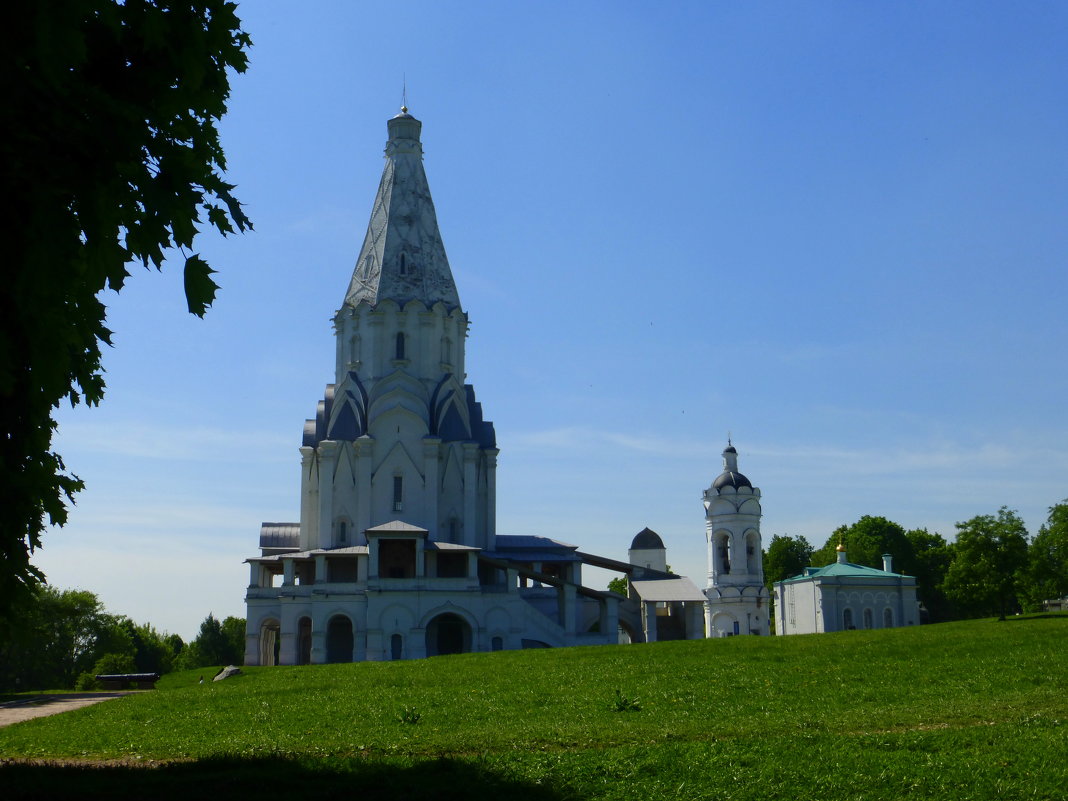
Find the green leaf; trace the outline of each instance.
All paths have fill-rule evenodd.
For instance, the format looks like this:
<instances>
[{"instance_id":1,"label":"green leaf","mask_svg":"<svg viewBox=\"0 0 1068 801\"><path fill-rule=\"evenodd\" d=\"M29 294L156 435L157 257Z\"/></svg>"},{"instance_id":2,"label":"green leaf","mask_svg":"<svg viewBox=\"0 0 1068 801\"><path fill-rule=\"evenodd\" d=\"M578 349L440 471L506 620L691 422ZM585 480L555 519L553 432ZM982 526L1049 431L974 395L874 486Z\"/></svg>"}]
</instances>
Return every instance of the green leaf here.
<instances>
[{"instance_id":1,"label":"green leaf","mask_svg":"<svg viewBox=\"0 0 1068 801\"><path fill-rule=\"evenodd\" d=\"M189 312L199 317L203 317L206 311L210 307L214 300L219 287L210 276L215 273L206 262L201 259L197 253L186 258L184 273L184 285L188 308Z\"/></svg>"}]
</instances>

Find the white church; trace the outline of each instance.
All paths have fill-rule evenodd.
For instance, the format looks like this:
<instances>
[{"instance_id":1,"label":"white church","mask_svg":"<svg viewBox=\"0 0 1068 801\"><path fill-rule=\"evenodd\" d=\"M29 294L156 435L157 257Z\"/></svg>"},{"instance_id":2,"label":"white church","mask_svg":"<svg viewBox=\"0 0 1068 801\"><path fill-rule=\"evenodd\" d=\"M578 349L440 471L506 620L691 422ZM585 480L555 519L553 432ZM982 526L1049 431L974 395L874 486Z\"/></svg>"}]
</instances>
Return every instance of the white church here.
<instances>
[{"instance_id":1,"label":"white church","mask_svg":"<svg viewBox=\"0 0 1068 801\"><path fill-rule=\"evenodd\" d=\"M663 640L769 633L768 606L761 561L760 493L737 468L737 451L728 443L723 472L703 494L709 564L706 590L668 571L665 546L648 528L634 538L627 563L590 554L573 545L541 536L496 533L497 437L466 377L465 348L469 320L462 307L443 244L422 161L421 123L404 109L387 123L385 165L365 238L342 303L333 320L336 342L336 371L303 434L299 522L262 524L259 555L249 559L245 664L266 665L408 659L463 652ZM583 565L616 571L628 577L628 597L583 586Z\"/></svg>"}]
</instances>

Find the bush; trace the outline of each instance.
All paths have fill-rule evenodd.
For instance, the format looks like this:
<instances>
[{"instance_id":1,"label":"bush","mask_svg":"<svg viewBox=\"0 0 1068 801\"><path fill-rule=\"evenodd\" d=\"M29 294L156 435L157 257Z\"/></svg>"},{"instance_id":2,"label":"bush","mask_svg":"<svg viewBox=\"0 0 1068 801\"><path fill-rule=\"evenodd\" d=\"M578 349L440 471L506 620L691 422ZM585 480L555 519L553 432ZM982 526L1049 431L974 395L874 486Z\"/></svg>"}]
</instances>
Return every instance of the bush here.
<instances>
[{"instance_id":1,"label":"bush","mask_svg":"<svg viewBox=\"0 0 1068 801\"><path fill-rule=\"evenodd\" d=\"M78 676L75 683L75 689L79 691L91 691L100 689L99 683L97 682L93 673L84 672Z\"/></svg>"},{"instance_id":2,"label":"bush","mask_svg":"<svg viewBox=\"0 0 1068 801\"><path fill-rule=\"evenodd\" d=\"M126 674L138 672L136 663L132 655L126 654L121 654L109 653L99 658L95 664L92 671L93 675L118 674Z\"/></svg>"}]
</instances>

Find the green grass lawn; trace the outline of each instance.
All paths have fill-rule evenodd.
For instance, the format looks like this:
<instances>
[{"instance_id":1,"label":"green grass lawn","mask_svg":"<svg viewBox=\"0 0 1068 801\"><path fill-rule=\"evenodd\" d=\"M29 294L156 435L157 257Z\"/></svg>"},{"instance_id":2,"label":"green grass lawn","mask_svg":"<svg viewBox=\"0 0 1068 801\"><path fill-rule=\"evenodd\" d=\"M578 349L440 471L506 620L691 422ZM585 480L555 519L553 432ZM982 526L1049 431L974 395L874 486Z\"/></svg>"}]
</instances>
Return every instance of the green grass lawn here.
<instances>
[{"instance_id":1,"label":"green grass lawn","mask_svg":"<svg viewBox=\"0 0 1068 801\"><path fill-rule=\"evenodd\" d=\"M746 638L609 647L474 654L409 662L247 669L247 674L221 683L197 683L208 670L166 676L157 690L0 730L0 759L121 761L117 766L87 768L18 762L0 767L0 795L10 798L58 797L76 786L81 797L185 797L199 789L225 799L289 794L325 798L699 799L1068 799L1068 616L1047 616L880 631L783 638ZM133 766L157 761L169 763L151 770ZM638 706L619 702L617 690Z\"/></svg>"}]
</instances>

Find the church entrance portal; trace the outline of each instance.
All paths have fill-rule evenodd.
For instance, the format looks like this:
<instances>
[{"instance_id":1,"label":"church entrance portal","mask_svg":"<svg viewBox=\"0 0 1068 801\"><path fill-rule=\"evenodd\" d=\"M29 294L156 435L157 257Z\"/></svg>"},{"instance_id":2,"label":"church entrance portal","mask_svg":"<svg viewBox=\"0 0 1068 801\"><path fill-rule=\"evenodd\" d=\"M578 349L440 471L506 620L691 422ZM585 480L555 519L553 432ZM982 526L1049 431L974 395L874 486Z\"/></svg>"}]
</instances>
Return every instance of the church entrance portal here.
<instances>
[{"instance_id":1,"label":"church entrance portal","mask_svg":"<svg viewBox=\"0 0 1068 801\"><path fill-rule=\"evenodd\" d=\"M275 666L279 664L280 639L280 627L277 620L268 620L262 624L260 634L260 665L267 666Z\"/></svg>"},{"instance_id":2,"label":"church entrance portal","mask_svg":"<svg viewBox=\"0 0 1068 801\"><path fill-rule=\"evenodd\" d=\"M311 618L304 617L299 620L297 643L298 643L297 664L302 665L310 664L311 660L312 630Z\"/></svg>"},{"instance_id":3,"label":"church entrance portal","mask_svg":"<svg viewBox=\"0 0 1068 801\"><path fill-rule=\"evenodd\" d=\"M426 651L428 656L465 653L471 651L471 631L468 623L456 614L448 613L435 617L426 628Z\"/></svg>"},{"instance_id":4,"label":"church entrance portal","mask_svg":"<svg viewBox=\"0 0 1068 801\"><path fill-rule=\"evenodd\" d=\"M353 628L349 619L342 615L337 615L329 621L327 632L327 662L332 663L345 663L353 661L353 647L354 643Z\"/></svg>"}]
</instances>

